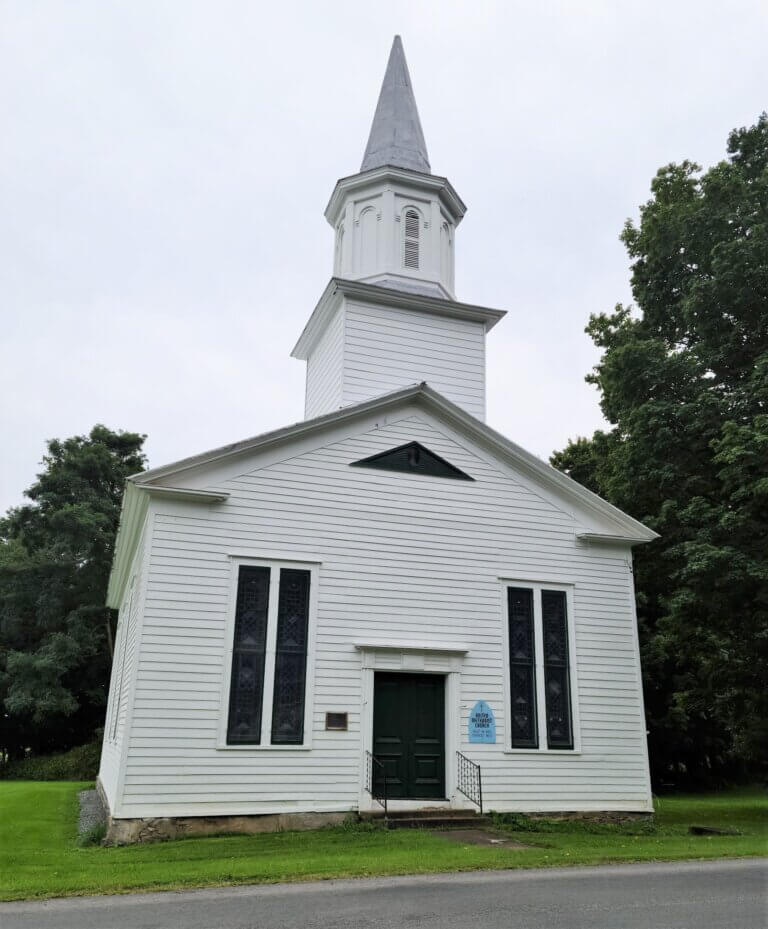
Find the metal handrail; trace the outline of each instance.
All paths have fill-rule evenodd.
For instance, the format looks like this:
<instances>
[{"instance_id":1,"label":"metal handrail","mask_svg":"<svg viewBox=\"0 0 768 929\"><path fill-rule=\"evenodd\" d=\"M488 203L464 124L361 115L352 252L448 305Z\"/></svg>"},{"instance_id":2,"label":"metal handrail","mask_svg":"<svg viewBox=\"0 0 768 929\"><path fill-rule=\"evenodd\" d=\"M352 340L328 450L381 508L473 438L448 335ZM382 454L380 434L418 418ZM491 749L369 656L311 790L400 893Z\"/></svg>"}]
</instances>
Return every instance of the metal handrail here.
<instances>
[{"instance_id":1,"label":"metal handrail","mask_svg":"<svg viewBox=\"0 0 768 929\"><path fill-rule=\"evenodd\" d=\"M458 769L457 776L457 789L479 807L480 814L483 815L482 778L480 765L472 761L459 751L456 752Z\"/></svg>"},{"instance_id":2,"label":"metal handrail","mask_svg":"<svg viewBox=\"0 0 768 929\"><path fill-rule=\"evenodd\" d=\"M388 815L387 777L383 763L374 755L370 751L366 750L366 789L374 800L383 806L385 820Z\"/></svg>"}]
</instances>

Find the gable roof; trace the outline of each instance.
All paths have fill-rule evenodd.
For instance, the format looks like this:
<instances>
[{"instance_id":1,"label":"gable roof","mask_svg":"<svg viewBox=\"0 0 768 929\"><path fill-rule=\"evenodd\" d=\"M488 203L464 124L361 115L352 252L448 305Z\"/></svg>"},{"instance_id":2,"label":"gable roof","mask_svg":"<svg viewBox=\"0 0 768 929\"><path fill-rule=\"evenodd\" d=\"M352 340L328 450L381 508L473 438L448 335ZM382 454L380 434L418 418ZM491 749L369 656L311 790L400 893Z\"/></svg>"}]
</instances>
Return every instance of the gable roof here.
<instances>
[{"instance_id":1,"label":"gable roof","mask_svg":"<svg viewBox=\"0 0 768 929\"><path fill-rule=\"evenodd\" d=\"M658 534L480 421L423 382L311 419L300 422L133 475L127 480L108 591L107 604L118 608L140 533L149 496L176 497L206 504L222 503L228 495L223 492L184 487L185 474L212 464L258 452L263 452L336 426L362 419L372 414L384 414L404 404L415 404L434 414L483 447L499 456L537 485L554 491L611 524L611 531L585 531L578 536L588 542L638 544L652 541Z\"/></svg>"}]
</instances>

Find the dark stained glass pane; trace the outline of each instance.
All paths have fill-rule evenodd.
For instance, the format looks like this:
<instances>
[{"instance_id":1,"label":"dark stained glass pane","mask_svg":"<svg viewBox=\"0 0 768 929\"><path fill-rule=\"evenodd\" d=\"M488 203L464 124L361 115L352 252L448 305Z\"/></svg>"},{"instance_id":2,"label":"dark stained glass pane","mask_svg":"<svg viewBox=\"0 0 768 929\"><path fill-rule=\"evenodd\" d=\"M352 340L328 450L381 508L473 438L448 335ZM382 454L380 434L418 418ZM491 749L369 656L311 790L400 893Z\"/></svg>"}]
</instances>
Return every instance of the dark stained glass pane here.
<instances>
[{"instance_id":1,"label":"dark stained glass pane","mask_svg":"<svg viewBox=\"0 0 768 929\"><path fill-rule=\"evenodd\" d=\"M510 665L511 717L510 723L512 747L525 748L538 748L536 704L534 617L533 612L533 593L530 589L509 587L508 592L508 613Z\"/></svg>"},{"instance_id":2,"label":"dark stained glass pane","mask_svg":"<svg viewBox=\"0 0 768 929\"><path fill-rule=\"evenodd\" d=\"M304 725L306 672L310 579L310 571L293 569L282 569L280 573L272 726L272 744L299 744L303 743Z\"/></svg>"},{"instance_id":3,"label":"dark stained glass pane","mask_svg":"<svg viewBox=\"0 0 768 929\"><path fill-rule=\"evenodd\" d=\"M558 749L573 749L569 671L567 616L567 603L565 591L542 590L542 619L544 651L544 669L548 747Z\"/></svg>"},{"instance_id":4,"label":"dark stained glass pane","mask_svg":"<svg viewBox=\"0 0 768 929\"><path fill-rule=\"evenodd\" d=\"M239 572L236 608L227 739L228 744L259 744L261 737L262 706L270 576L270 568L242 566Z\"/></svg>"}]
</instances>

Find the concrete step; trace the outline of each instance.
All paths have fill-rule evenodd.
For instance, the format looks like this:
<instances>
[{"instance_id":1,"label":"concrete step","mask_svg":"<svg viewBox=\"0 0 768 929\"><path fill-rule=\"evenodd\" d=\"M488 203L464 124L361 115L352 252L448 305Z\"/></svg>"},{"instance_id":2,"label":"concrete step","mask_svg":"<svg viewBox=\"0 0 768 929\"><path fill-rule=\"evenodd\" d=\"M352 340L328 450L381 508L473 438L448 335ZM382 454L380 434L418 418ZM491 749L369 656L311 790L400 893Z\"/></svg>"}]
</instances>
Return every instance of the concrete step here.
<instances>
[{"instance_id":1,"label":"concrete step","mask_svg":"<svg viewBox=\"0 0 768 929\"><path fill-rule=\"evenodd\" d=\"M421 817L426 818L436 817L440 818L453 817L470 817L476 815L476 811L471 809L460 809L433 807L427 807L422 809L398 810L394 810L390 809L388 814L390 819Z\"/></svg>"},{"instance_id":2,"label":"concrete step","mask_svg":"<svg viewBox=\"0 0 768 929\"><path fill-rule=\"evenodd\" d=\"M416 817L425 818L431 818L435 817L442 818L458 817L463 818L477 816L477 811L470 808L462 809L434 807L426 807L419 809L390 809L388 815L390 819L412 818ZM363 811L358 814L362 820L383 818L384 812L383 807L378 809L369 811Z\"/></svg>"},{"instance_id":3,"label":"concrete step","mask_svg":"<svg viewBox=\"0 0 768 929\"><path fill-rule=\"evenodd\" d=\"M440 816L436 815L423 816L419 812L408 816L389 816L388 821L388 829L424 828L437 829L453 829L482 828L492 826L492 821L489 817L469 814Z\"/></svg>"}]
</instances>

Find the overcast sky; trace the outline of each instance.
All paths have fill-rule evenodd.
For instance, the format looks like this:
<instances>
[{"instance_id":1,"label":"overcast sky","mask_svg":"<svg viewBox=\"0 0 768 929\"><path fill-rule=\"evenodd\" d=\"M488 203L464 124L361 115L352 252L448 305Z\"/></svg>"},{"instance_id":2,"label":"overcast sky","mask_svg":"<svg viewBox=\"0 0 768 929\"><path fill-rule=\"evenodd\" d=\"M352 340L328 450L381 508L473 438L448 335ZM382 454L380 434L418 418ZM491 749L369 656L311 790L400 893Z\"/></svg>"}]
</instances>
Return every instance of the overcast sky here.
<instances>
[{"instance_id":1,"label":"overcast sky","mask_svg":"<svg viewBox=\"0 0 768 929\"><path fill-rule=\"evenodd\" d=\"M582 380L598 356L583 330L589 315L630 299L628 261L617 235L648 197L650 180L660 165L686 158L708 165L723 157L729 129L753 123L768 104L768 2L750 2L478 2L290 2L163 0L0 0L0 313L2 317L0 511L18 503L37 472L46 438L85 433L96 423L147 433L146 451L153 466L302 419L304 364L288 355L331 273L333 236L322 215L336 178L358 171L393 35L402 34L433 170L449 178L470 209L456 237L457 298L510 311L488 339L488 423L541 457L601 425L596 392Z\"/></svg>"}]
</instances>

